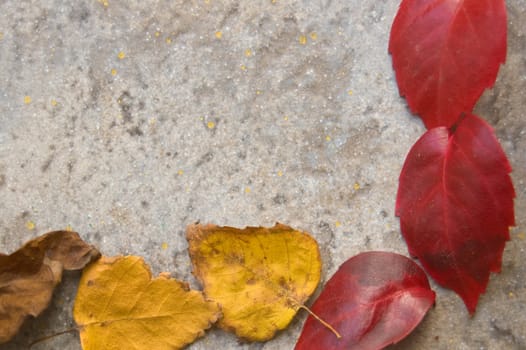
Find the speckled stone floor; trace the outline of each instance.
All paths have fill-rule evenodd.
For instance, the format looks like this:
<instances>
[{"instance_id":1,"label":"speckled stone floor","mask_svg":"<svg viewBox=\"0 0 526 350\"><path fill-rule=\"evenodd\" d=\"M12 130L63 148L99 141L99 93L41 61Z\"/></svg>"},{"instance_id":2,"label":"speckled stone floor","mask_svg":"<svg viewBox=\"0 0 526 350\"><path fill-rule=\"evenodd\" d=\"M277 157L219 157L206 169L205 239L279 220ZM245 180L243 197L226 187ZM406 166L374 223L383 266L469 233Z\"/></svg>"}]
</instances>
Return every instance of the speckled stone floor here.
<instances>
[{"instance_id":1,"label":"speckled stone floor","mask_svg":"<svg viewBox=\"0 0 526 350\"><path fill-rule=\"evenodd\" d=\"M164 270L198 288L191 272L184 233L186 225L197 221L234 226L269 226L278 221L312 233L322 248L325 280L349 257L367 249L407 253L394 212L397 181L406 153L424 130L423 124L409 113L404 100L399 97L387 49L388 35L399 1L284 1L141 1L89 0L70 1L45 0L39 1L2 1L0 8L0 249L10 253L28 239L47 231L71 227L106 255L131 254L144 256L156 274ZM526 349L526 266L524 262L526 238L526 54L526 0L508 0L509 42L507 63L501 69L495 88L486 92L475 110L493 125L514 170L512 175L516 189L516 222L504 254L503 273L492 276L486 295L482 296L476 314L471 318L455 293L436 286L437 303L416 331L394 349ZM15 339L0 349L24 349L28 341L74 326L71 313L79 273L67 273L48 310L42 316L27 323ZM240 344L233 336L214 329L189 349L292 349L306 316L301 312L288 329L266 344ZM80 349L77 333L59 336L36 345L33 349Z\"/></svg>"}]
</instances>

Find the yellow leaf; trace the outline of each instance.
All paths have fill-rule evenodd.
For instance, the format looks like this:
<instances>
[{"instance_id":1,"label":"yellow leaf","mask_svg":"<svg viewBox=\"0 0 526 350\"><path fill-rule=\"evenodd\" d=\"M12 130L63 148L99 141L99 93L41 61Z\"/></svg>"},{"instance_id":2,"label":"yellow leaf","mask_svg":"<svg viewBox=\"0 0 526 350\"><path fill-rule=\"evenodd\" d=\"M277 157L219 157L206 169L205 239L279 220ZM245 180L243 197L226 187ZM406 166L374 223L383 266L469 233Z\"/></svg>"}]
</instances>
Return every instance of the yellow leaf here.
<instances>
[{"instance_id":1,"label":"yellow leaf","mask_svg":"<svg viewBox=\"0 0 526 350\"><path fill-rule=\"evenodd\" d=\"M221 328L233 331L241 338L251 341L264 341L272 338L276 331L286 328L298 310L314 291L319 283L321 270L320 255L316 241L306 233L297 231L280 223L271 228L248 227L244 229L211 225L204 226L196 224L188 226L187 233L190 256L194 266L193 274L204 284L204 292L206 296L218 302L222 306L223 318L218 322Z\"/></svg>"},{"instance_id":2,"label":"yellow leaf","mask_svg":"<svg viewBox=\"0 0 526 350\"><path fill-rule=\"evenodd\" d=\"M170 278L167 273L163 273L153 280L149 268L140 257L129 256L112 258L104 257L84 270L79 286L74 309L74 318L79 326L82 346L83 350L140 349L154 349L158 350L179 349L192 342L216 321L220 315L219 306L214 302L206 301L201 292L189 290L186 284Z\"/></svg>"}]
</instances>

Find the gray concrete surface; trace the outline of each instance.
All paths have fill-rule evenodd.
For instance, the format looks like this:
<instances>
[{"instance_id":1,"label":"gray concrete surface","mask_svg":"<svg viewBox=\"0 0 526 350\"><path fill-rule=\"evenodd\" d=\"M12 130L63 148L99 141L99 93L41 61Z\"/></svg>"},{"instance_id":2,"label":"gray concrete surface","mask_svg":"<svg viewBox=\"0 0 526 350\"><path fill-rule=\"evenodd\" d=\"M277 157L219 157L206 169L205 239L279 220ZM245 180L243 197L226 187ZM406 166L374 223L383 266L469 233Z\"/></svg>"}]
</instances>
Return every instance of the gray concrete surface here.
<instances>
[{"instance_id":1,"label":"gray concrete surface","mask_svg":"<svg viewBox=\"0 0 526 350\"><path fill-rule=\"evenodd\" d=\"M408 112L404 99L399 98L387 46L389 32L399 1L354 1L220 1L216 0L174 1L70 1L44 0L0 2L0 248L9 253L35 235L70 226L107 255L132 254L144 256L155 273L166 271L198 287L191 273L184 232L187 224L197 221L235 226L272 225L277 221L311 232L322 246L325 280L344 260L364 250L381 250L407 253L394 212L397 179L407 151L424 130L422 123ZM526 269L524 252L526 241L526 58L526 0L508 0L509 36L508 63L501 69L495 89L485 94L476 110L493 125L514 169L517 223L504 254L503 273L492 276L487 293L482 296L476 314L471 318L455 293L436 286L437 303L414 334L393 349L526 349ZM39 318L28 322L14 341L0 349L24 349L27 342L74 326L71 313L79 273L69 273L55 294L51 307ZM266 344L240 344L233 336L214 329L189 349L292 349L306 316L302 311L288 329ZM37 345L32 349L80 349L77 333L59 336Z\"/></svg>"}]
</instances>

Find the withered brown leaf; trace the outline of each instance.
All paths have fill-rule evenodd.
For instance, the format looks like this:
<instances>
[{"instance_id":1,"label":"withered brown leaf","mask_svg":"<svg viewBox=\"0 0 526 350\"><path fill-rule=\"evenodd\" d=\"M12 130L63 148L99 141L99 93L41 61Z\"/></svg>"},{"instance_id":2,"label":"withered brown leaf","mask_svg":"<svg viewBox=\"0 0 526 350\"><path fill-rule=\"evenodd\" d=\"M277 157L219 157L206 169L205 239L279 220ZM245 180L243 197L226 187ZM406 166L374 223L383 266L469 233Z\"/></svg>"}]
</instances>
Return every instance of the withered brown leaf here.
<instances>
[{"instance_id":1,"label":"withered brown leaf","mask_svg":"<svg viewBox=\"0 0 526 350\"><path fill-rule=\"evenodd\" d=\"M101 256L98 250L81 239L77 233L68 231L53 231L26 242L20 249L9 255L0 254L0 344L7 342L15 335L27 316L36 317L47 307L51 299L54 288L61 280L63 270L74 270L81 269L92 261Z\"/></svg>"}]
</instances>

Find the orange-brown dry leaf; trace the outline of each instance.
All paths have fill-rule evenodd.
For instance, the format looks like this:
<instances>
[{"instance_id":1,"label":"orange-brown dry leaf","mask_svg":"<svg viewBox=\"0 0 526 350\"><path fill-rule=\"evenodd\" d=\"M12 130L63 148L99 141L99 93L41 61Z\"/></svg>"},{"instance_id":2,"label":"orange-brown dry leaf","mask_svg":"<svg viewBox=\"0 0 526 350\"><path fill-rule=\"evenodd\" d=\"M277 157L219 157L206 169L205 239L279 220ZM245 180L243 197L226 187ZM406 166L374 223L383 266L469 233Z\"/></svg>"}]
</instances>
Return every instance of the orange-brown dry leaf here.
<instances>
[{"instance_id":1,"label":"orange-brown dry leaf","mask_svg":"<svg viewBox=\"0 0 526 350\"><path fill-rule=\"evenodd\" d=\"M309 235L278 223L272 228L248 227L244 229L195 224L187 227L190 256L194 266L193 274L203 283L206 296L218 302L222 306L223 317L219 322L219 326L227 330L232 330L241 338L251 341L264 341L272 338L276 331L286 328L298 310L314 291L319 283L321 270L321 262L317 242Z\"/></svg>"},{"instance_id":2,"label":"orange-brown dry leaf","mask_svg":"<svg viewBox=\"0 0 526 350\"><path fill-rule=\"evenodd\" d=\"M27 316L36 317L47 307L51 299L54 287L60 282L63 269L70 270L82 269L85 265L100 256L99 252L92 246L82 241L77 233L69 231L57 231L47 233L28 242L18 250L10 255L0 254L0 344L8 341L15 335Z\"/></svg>"},{"instance_id":3,"label":"orange-brown dry leaf","mask_svg":"<svg viewBox=\"0 0 526 350\"><path fill-rule=\"evenodd\" d=\"M192 342L198 337L221 316L217 303L205 300L201 292L190 290L186 284L170 278L167 273L162 273L159 277L152 279L151 272L142 258L133 256L109 258L104 257L84 270L79 286L74 308L74 318L80 329L80 336L83 350L113 349L156 350L179 349Z\"/></svg>"}]
</instances>

